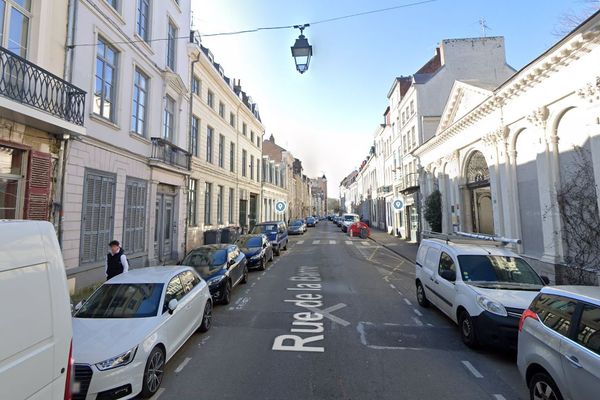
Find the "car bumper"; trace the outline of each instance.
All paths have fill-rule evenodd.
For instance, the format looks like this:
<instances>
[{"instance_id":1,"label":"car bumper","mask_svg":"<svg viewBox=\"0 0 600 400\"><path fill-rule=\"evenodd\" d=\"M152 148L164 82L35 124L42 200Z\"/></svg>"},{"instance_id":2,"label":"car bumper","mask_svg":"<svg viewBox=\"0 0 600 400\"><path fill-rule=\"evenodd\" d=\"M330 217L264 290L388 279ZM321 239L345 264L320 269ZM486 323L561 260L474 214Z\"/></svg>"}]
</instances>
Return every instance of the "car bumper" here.
<instances>
[{"instance_id":1,"label":"car bumper","mask_svg":"<svg viewBox=\"0 0 600 400\"><path fill-rule=\"evenodd\" d=\"M261 262L262 258L263 257L259 257L259 258L254 260L249 258L247 258L247 264L248 268L253 268L259 266Z\"/></svg>"},{"instance_id":2,"label":"car bumper","mask_svg":"<svg viewBox=\"0 0 600 400\"><path fill-rule=\"evenodd\" d=\"M133 398L142 391L142 383L146 359L146 355L138 353L132 363L125 366L103 371L101 371L94 366L91 366L92 371L92 375L87 392L87 396L83 397L83 393L73 394L73 399L83 399L87 400L106 399L129 399Z\"/></svg>"},{"instance_id":3,"label":"car bumper","mask_svg":"<svg viewBox=\"0 0 600 400\"><path fill-rule=\"evenodd\" d=\"M484 311L478 316L473 318L474 325L478 339L482 344L496 347L507 348L511 350L516 350L518 341L518 327L519 319L511 316L503 317Z\"/></svg>"},{"instance_id":4,"label":"car bumper","mask_svg":"<svg viewBox=\"0 0 600 400\"><path fill-rule=\"evenodd\" d=\"M227 282L227 279L223 279L221 282L215 285L209 285L209 291L213 300L215 301L219 301L223 297L223 293L225 286L225 282Z\"/></svg>"}]
</instances>

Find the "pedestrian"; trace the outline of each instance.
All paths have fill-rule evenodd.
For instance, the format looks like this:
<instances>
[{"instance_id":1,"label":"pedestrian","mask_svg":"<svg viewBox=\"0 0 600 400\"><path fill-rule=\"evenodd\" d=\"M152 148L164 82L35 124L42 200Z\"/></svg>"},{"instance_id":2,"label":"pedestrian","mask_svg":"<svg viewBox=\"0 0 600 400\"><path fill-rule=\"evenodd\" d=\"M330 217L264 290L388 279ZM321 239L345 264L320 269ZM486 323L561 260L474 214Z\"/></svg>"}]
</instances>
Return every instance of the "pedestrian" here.
<instances>
[{"instance_id":1,"label":"pedestrian","mask_svg":"<svg viewBox=\"0 0 600 400\"><path fill-rule=\"evenodd\" d=\"M105 268L105 273L108 280L120 274L128 271L129 267L128 261L126 256L118 241L114 240L109 243L110 250L106 257Z\"/></svg>"}]
</instances>

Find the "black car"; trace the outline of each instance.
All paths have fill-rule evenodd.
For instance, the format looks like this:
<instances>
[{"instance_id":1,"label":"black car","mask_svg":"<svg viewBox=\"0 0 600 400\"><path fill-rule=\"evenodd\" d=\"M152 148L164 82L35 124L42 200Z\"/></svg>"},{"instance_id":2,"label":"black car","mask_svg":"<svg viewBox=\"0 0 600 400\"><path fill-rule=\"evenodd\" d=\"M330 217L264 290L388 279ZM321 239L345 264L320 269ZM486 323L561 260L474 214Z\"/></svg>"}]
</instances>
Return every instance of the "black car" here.
<instances>
[{"instance_id":1,"label":"black car","mask_svg":"<svg viewBox=\"0 0 600 400\"><path fill-rule=\"evenodd\" d=\"M182 265L193 267L207 283L213 300L222 304L229 304L231 299L231 290L240 283L245 284L248 280L248 268L246 256L235 244L217 244L201 246L189 252L182 262Z\"/></svg>"},{"instance_id":2,"label":"black car","mask_svg":"<svg viewBox=\"0 0 600 400\"><path fill-rule=\"evenodd\" d=\"M246 235L242 235L236 242L240 249L246 256L248 268L256 268L262 271L266 269L266 266L269 261L273 261L274 255L272 246L267 236L263 234L250 234Z\"/></svg>"}]
</instances>

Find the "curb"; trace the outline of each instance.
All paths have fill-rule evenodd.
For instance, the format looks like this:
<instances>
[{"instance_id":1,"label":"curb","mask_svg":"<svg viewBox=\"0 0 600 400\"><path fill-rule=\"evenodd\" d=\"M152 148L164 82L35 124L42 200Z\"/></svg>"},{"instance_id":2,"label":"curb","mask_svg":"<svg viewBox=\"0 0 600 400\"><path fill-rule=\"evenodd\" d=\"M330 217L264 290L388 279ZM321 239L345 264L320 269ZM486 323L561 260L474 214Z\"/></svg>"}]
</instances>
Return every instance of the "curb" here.
<instances>
[{"instance_id":1,"label":"curb","mask_svg":"<svg viewBox=\"0 0 600 400\"><path fill-rule=\"evenodd\" d=\"M401 253L393 248L383 243L379 242L371 237L369 237L369 239L376 243L377 243L389 251L399 256L404 259L410 263L414 264L416 261L409 258L405 255Z\"/></svg>"}]
</instances>

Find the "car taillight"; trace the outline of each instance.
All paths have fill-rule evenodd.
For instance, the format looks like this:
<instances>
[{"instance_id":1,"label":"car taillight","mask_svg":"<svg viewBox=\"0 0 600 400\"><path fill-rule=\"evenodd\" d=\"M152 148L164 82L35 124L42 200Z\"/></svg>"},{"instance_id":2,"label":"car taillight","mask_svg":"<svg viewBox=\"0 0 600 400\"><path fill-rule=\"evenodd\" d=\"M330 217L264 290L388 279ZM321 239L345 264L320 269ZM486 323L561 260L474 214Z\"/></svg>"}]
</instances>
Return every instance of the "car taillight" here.
<instances>
[{"instance_id":1,"label":"car taillight","mask_svg":"<svg viewBox=\"0 0 600 400\"><path fill-rule=\"evenodd\" d=\"M66 377L64 395L64 400L72 400L72 385L73 373L72 375L73 370L72 347L72 340L71 340L69 352L67 368L66 373L67 373Z\"/></svg>"},{"instance_id":2,"label":"car taillight","mask_svg":"<svg viewBox=\"0 0 600 400\"><path fill-rule=\"evenodd\" d=\"M520 319L518 327L519 332L521 332L523 327L524 321L528 318L532 318L539 321L539 318L537 314L531 310L530 309L526 309L523 313Z\"/></svg>"}]
</instances>

